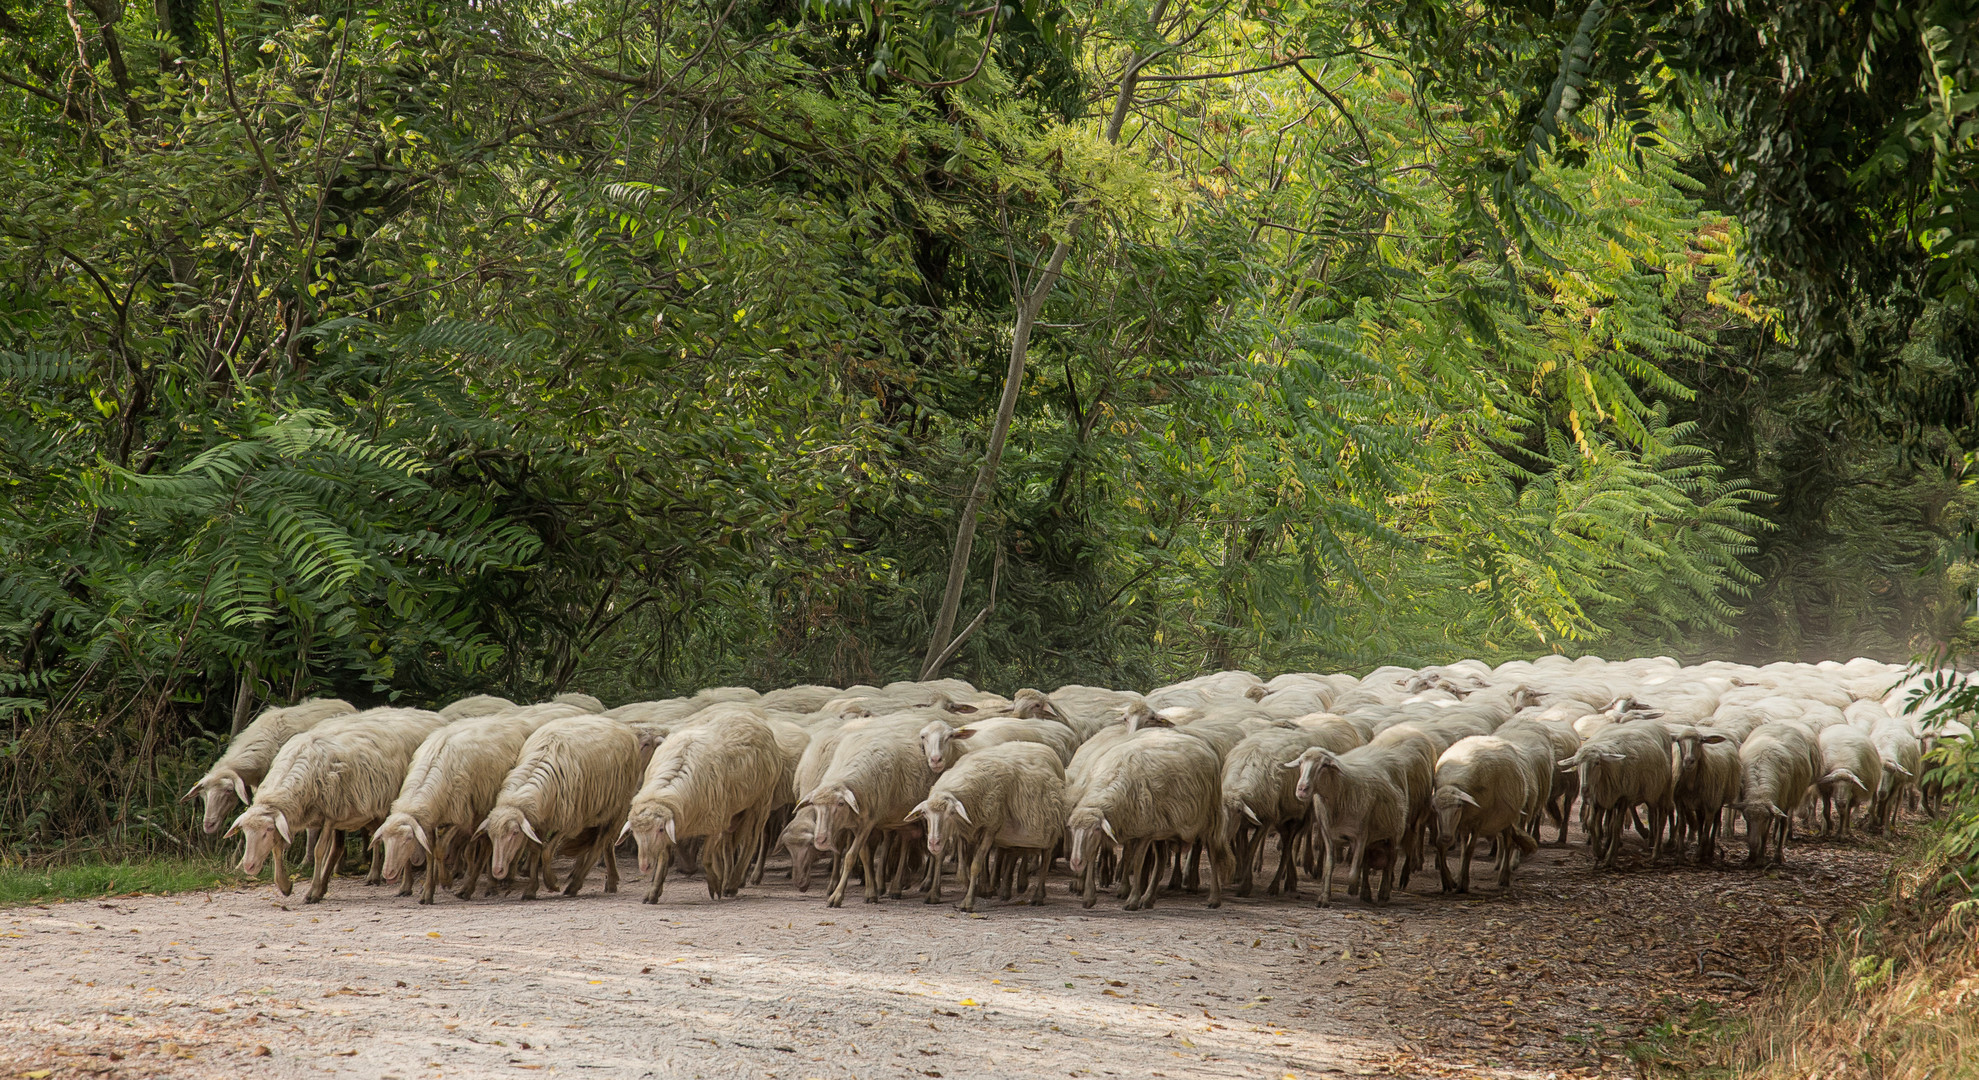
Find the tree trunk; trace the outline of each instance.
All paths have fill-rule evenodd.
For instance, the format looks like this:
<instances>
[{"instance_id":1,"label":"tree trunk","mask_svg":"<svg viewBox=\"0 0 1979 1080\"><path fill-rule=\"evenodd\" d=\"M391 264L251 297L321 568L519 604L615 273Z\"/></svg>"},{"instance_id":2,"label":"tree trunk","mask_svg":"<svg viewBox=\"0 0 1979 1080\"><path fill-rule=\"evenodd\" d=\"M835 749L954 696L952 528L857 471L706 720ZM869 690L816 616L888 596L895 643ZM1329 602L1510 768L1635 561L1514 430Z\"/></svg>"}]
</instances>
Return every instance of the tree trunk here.
<instances>
[{"instance_id":1,"label":"tree trunk","mask_svg":"<svg viewBox=\"0 0 1979 1080\"><path fill-rule=\"evenodd\" d=\"M964 589L980 511L993 489L1023 378L1031 332L1039 312L1058 280L1081 217L1076 214L1067 225L1064 237L1056 241L1045 267L1028 290L1020 290L1009 360L1003 390L983 462L961 511L944 594L931 634L920 678L924 681L936 677L942 664L956 652L952 636ZM1137 51L1125 69L1104 136L1108 142L1117 144L1131 102L1139 71L1167 49L1158 47L1144 53ZM1158 33L1169 0L1158 0L1149 21Z\"/></svg>"},{"instance_id":2,"label":"tree trunk","mask_svg":"<svg viewBox=\"0 0 1979 1080\"><path fill-rule=\"evenodd\" d=\"M247 722L255 701L255 687L257 676L257 669L254 661L250 660L244 664L239 680L231 717L230 738L237 735Z\"/></svg>"}]
</instances>

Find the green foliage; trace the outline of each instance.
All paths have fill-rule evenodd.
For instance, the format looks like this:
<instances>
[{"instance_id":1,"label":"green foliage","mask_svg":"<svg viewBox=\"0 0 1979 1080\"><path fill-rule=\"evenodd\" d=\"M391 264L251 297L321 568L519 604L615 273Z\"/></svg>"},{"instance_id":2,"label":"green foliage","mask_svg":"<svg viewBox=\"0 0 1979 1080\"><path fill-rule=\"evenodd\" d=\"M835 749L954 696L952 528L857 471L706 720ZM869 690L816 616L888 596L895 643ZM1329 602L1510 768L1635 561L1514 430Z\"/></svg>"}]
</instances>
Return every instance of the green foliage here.
<instances>
[{"instance_id":1,"label":"green foliage","mask_svg":"<svg viewBox=\"0 0 1979 1080\"><path fill-rule=\"evenodd\" d=\"M27 904L100 897L146 894L155 895L209 889L240 881L239 875L213 855L155 857L137 861L78 861L59 866L27 867L0 864L0 908Z\"/></svg>"}]
</instances>

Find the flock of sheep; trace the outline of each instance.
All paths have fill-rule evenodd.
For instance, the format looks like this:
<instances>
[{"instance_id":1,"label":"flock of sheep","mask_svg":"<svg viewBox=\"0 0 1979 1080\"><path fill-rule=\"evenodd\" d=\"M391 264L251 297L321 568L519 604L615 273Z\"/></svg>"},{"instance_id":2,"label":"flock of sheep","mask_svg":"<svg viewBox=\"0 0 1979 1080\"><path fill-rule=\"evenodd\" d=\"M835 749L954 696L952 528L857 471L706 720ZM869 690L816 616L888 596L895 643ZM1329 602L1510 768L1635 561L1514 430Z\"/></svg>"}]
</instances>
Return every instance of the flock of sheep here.
<instances>
[{"instance_id":1,"label":"flock of sheep","mask_svg":"<svg viewBox=\"0 0 1979 1080\"><path fill-rule=\"evenodd\" d=\"M557 885L554 858L573 854L563 889L573 896L602 859L608 892L617 890L616 846L630 835L656 903L672 866L702 873L715 899L760 880L773 850L788 849L791 879L801 891L830 857L829 904L839 907L856 868L869 902L916 888L937 904L952 857L968 912L989 891L1042 903L1049 874L1062 856L1087 907L1110 885L1132 911L1151 907L1164 888L1196 890L1206 863L1209 907L1229 888L1249 896L1275 835L1280 858L1265 891L1296 898L1302 867L1330 904L1336 857L1348 861L1348 893L1381 904L1432 856L1444 891L1468 891L1473 854L1485 842L1503 889L1550 820L1562 845L1576 800L1595 860L1611 866L1631 821L1656 856L1714 858L1724 820L1742 816L1751 864L1781 861L1795 821L1848 835L1858 809L1884 828L1904 797L1931 799L1923 762L1933 740L1970 736L1963 724L1923 727L1907 707L1924 692L1922 679L1875 660L1769 665L1549 657L1489 667L1475 660L1424 669L1380 668L1366 676L1221 672L1143 693L1075 685L1001 698L954 679L873 687L726 688L610 709L582 693L527 707L481 695L432 711L315 700L262 713L187 795L203 795L206 832L215 832L237 801L247 805L226 834L244 836L241 870L254 875L272 857L277 887L291 891L283 855L299 831L309 835L310 903L323 898L349 831L370 834L370 883L398 881L405 896L423 868L422 904L444 885L471 899L483 874L528 898Z\"/></svg>"}]
</instances>

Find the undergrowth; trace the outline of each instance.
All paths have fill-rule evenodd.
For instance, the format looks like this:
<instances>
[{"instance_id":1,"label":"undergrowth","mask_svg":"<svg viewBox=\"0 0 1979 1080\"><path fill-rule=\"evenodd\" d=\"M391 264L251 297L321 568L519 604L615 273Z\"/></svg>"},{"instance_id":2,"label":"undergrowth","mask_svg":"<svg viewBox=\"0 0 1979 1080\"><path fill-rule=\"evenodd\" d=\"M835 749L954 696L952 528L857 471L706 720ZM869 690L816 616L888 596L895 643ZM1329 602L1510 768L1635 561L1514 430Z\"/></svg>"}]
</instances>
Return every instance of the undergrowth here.
<instances>
[{"instance_id":1,"label":"undergrowth","mask_svg":"<svg viewBox=\"0 0 1979 1080\"><path fill-rule=\"evenodd\" d=\"M25 866L17 864L0 865L0 908L47 901L141 894L167 894L234 884L245 880L221 853L151 858L138 861L84 861L59 865Z\"/></svg>"}]
</instances>

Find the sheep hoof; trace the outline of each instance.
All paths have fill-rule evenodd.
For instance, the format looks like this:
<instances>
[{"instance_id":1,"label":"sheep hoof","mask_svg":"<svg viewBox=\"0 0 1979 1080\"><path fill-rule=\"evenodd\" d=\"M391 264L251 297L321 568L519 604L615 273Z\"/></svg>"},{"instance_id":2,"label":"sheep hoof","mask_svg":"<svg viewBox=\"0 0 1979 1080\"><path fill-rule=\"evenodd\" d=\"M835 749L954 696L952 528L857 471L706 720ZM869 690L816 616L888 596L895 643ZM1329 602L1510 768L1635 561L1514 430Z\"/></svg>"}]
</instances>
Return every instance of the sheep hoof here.
<instances>
[{"instance_id":1,"label":"sheep hoof","mask_svg":"<svg viewBox=\"0 0 1979 1080\"><path fill-rule=\"evenodd\" d=\"M422 896L417 902L421 905L431 906L434 902L434 899Z\"/></svg>"},{"instance_id":2,"label":"sheep hoof","mask_svg":"<svg viewBox=\"0 0 1979 1080\"><path fill-rule=\"evenodd\" d=\"M322 897L312 894L305 896L304 901L307 904L315 904L321 902Z\"/></svg>"},{"instance_id":3,"label":"sheep hoof","mask_svg":"<svg viewBox=\"0 0 1979 1080\"><path fill-rule=\"evenodd\" d=\"M1219 899L1209 901L1206 905L1207 908L1212 909L1219 909L1222 905L1222 901Z\"/></svg>"}]
</instances>

